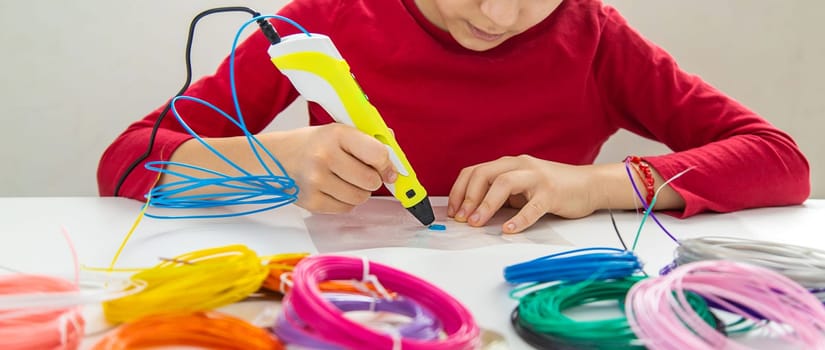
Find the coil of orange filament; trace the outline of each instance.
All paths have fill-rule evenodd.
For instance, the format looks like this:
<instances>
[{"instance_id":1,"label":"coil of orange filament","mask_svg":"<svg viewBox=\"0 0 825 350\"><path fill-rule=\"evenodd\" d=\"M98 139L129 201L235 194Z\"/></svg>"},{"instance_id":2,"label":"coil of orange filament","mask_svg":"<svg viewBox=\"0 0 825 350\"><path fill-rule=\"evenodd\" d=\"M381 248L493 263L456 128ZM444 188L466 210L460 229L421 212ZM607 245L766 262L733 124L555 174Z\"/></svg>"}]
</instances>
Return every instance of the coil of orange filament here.
<instances>
[{"instance_id":1,"label":"coil of orange filament","mask_svg":"<svg viewBox=\"0 0 825 350\"><path fill-rule=\"evenodd\" d=\"M207 348L249 350L280 350L285 348L278 339L267 331L257 327L239 318L215 311L203 311L199 312L161 314L146 317L124 324L114 331L103 338L94 346L93 350L115 350L165 346L191 346Z\"/></svg>"}]
</instances>

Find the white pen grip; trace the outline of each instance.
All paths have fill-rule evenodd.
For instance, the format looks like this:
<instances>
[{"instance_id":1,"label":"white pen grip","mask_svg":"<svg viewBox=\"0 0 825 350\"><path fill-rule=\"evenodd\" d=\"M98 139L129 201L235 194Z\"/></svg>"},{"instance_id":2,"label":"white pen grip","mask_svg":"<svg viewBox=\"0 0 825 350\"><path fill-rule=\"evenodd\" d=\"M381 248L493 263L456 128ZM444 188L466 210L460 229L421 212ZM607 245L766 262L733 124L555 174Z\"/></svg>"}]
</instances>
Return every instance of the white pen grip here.
<instances>
[{"instance_id":1,"label":"white pen grip","mask_svg":"<svg viewBox=\"0 0 825 350\"><path fill-rule=\"evenodd\" d=\"M282 73L286 75L300 94L306 99L320 105L337 122L346 124L351 126L355 126L344 105L334 89L326 80L319 76L310 72L299 70L282 70Z\"/></svg>"}]
</instances>

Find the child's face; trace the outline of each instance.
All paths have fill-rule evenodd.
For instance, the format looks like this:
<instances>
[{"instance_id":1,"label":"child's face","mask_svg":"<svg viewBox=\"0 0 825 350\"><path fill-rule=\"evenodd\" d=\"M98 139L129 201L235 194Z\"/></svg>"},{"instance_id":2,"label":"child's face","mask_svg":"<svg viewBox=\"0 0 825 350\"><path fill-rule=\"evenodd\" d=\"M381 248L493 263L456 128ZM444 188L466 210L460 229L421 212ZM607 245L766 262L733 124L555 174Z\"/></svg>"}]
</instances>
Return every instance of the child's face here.
<instances>
[{"instance_id":1,"label":"child's face","mask_svg":"<svg viewBox=\"0 0 825 350\"><path fill-rule=\"evenodd\" d=\"M414 0L424 15L437 26L449 32L459 44L468 49L476 51L483 51L491 49L499 45L508 39L525 31L542 21L556 9L563 0Z\"/></svg>"}]
</instances>

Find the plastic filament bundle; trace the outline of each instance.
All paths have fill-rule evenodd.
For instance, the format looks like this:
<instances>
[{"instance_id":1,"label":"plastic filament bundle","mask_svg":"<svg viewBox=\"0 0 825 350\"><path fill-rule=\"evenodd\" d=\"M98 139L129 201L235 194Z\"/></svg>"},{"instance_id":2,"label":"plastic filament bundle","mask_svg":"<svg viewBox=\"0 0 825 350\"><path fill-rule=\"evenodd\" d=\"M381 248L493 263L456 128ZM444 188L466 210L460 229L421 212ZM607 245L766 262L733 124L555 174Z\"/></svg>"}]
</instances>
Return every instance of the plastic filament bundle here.
<instances>
[{"instance_id":1,"label":"plastic filament bundle","mask_svg":"<svg viewBox=\"0 0 825 350\"><path fill-rule=\"evenodd\" d=\"M742 262L767 268L777 272L795 281L812 292L818 295L820 300L825 300L825 251L800 246L781 244L772 242L725 237L704 237L682 241L682 245L677 248L672 266L667 267L661 272L665 273L671 268L697 261L712 260L728 260Z\"/></svg>"},{"instance_id":2,"label":"plastic filament bundle","mask_svg":"<svg viewBox=\"0 0 825 350\"><path fill-rule=\"evenodd\" d=\"M153 267L134 274L131 280L144 282L145 289L132 295L103 303L104 315L109 322L116 323L127 322L144 316L169 312L184 312L208 310L240 301L259 289L268 274L268 269L253 251L242 245L233 245L223 247L200 250L169 259Z\"/></svg>"},{"instance_id":3,"label":"plastic filament bundle","mask_svg":"<svg viewBox=\"0 0 825 350\"><path fill-rule=\"evenodd\" d=\"M759 314L776 326L776 333L793 345L808 349L825 349L825 306L814 296L797 283L778 273L762 267L731 261L700 261L680 266L666 275L641 281L632 287L625 302L628 321L636 334L649 349L732 349L745 348L709 325L688 305L688 291L698 294L710 304L719 305L728 311L756 322L761 321L751 314ZM770 327L763 327L759 329L770 331Z\"/></svg>"},{"instance_id":4,"label":"plastic filament bundle","mask_svg":"<svg viewBox=\"0 0 825 350\"><path fill-rule=\"evenodd\" d=\"M628 323L623 310L625 297L632 286L646 277L634 276L620 279L555 284L542 289L535 290L519 298L519 304L511 316L511 323L519 336L534 347L541 349L643 349L644 345L638 339ZM599 304L598 308L604 308L603 302L617 302L622 312L619 316L595 319L577 320L565 314L567 310L588 306L592 303ZM694 294L687 296L692 308L698 312L706 323L717 326L715 319L703 299Z\"/></svg>"},{"instance_id":5,"label":"plastic filament bundle","mask_svg":"<svg viewBox=\"0 0 825 350\"><path fill-rule=\"evenodd\" d=\"M291 274L297 264L310 255L307 253L285 253L268 257L268 261L267 265L269 272L267 277L262 286L265 289L283 294L286 294L290 289L292 285ZM369 292L374 293L380 293L374 284L367 282L368 283L356 282L351 280L341 281L330 281L322 281L319 285L320 290L324 292L338 292L361 293ZM386 291L389 295L394 297L396 294L391 291Z\"/></svg>"},{"instance_id":6,"label":"plastic filament bundle","mask_svg":"<svg viewBox=\"0 0 825 350\"><path fill-rule=\"evenodd\" d=\"M100 340L95 346L95 350L121 350L140 348L164 346L193 346L216 349L259 350L279 350L284 348L280 342L266 331L236 317L213 311L202 312L162 314L145 317L123 325Z\"/></svg>"},{"instance_id":7,"label":"plastic filament bundle","mask_svg":"<svg viewBox=\"0 0 825 350\"><path fill-rule=\"evenodd\" d=\"M167 216L148 213L145 215L155 218L193 218L226 217L250 214L277 208L296 201L299 189L292 178L287 175L286 171L280 163L263 144L248 131L242 121L238 121L208 102L194 97L178 96L173 99L171 109L184 129L206 148L241 174L232 175L183 163L166 161L155 161L147 162L145 168L182 179L156 186L146 195L153 207L185 209L223 207L245 205L266 206L235 213L196 215ZM247 139L253 153L267 174L261 175L254 175L241 167L210 145L192 130L183 120L178 113L176 105L180 100L197 102L211 108L240 128ZM267 165L260 153L265 153L270 162L276 164L282 175L276 175ZM197 191L207 187L217 188L225 192L204 194ZM201 177L174 170L177 168L187 169L191 173L199 173Z\"/></svg>"},{"instance_id":8,"label":"plastic filament bundle","mask_svg":"<svg viewBox=\"0 0 825 350\"><path fill-rule=\"evenodd\" d=\"M508 266L504 270L504 277L507 282L512 283L546 282L557 281L569 281L573 282L594 279L613 279L627 277L642 270L642 265L637 256L631 251L613 248L584 248L549 255L532 260Z\"/></svg>"},{"instance_id":9,"label":"plastic filament bundle","mask_svg":"<svg viewBox=\"0 0 825 350\"><path fill-rule=\"evenodd\" d=\"M309 255L308 253L287 253L269 257L267 264L269 271L262 287L268 290L284 294L288 291L292 284L290 275L297 264Z\"/></svg>"},{"instance_id":10,"label":"plastic filament bundle","mask_svg":"<svg viewBox=\"0 0 825 350\"><path fill-rule=\"evenodd\" d=\"M400 297L388 299L367 295L348 293L323 293L324 299L330 302L343 312L366 311L377 314L377 320L388 318L392 321L392 316L385 316L386 314L404 316L408 321L394 329L401 337L422 340L437 340L441 333L441 324L429 311L424 309L408 298ZM292 346L299 346L303 348L326 350L345 350L341 347L322 340L315 336L309 326L297 317L292 309L287 305L273 328L274 333L283 341ZM379 323L371 326L380 328L385 325Z\"/></svg>"},{"instance_id":11,"label":"plastic filament bundle","mask_svg":"<svg viewBox=\"0 0 825 350\"><path fill-rule=\"evenodd\" d=\"M577 321L564 314L565 310L594 302L613 301L623 300L630 287L643 277L631 277L624 279L570 283L559 283L529 293L519 298L519 304L513 312L511 319L512 325L521 338L538 349L577 348L593 349L598 348L642 348L623 316L587 321Z\"/></svg>"},{"instance_id":12,"label":"plastic filament bundle","mask_svg":"<svg viewBox=\"0 0 825 350\"><path fill-rule=\"evenodd\" d=\"M291 292L284 298L284 309L291 313L284 317L292 317L292 313L306 325L308 330L324 342L348 349L397 349L414 350L449 349L475 349L480 343L480 330L470 312L457 300L445 292L422 279L404 272L381 264L369 262L365 259L351 257L319 255L306 258L298 265L293 273L293 286ZM328 280L348 280L350 279L378 283L419 305L430 312L441 323L443 335L437 340L420 340L403 337L398 333L390 333L374 330L344 316L343 311L325 297L319 288L319 283Z\"/></svg>"},{"instance_id":13,"label":"plastic filament bundle","mask_svg":"<svg viewBox=\"0 0 825 350\"><path fill-rule=\"evenodd\" d=\"M144 165L149 170L172 175L180 180L167 183L154 188L146 195L154 207L171 208L208 208L247 205L252 205L256 208L234 213L195 215L165 216L146 213L147 216L157 218L188 218L225 217L245 215L277 208L296 201L299 189L277 158L248 129L241 111L235 81L235 51L244 30L247 26L257 21L272 18L289 23L306 34L311 35L302 26L288 18L277 15L257 16L243 24L236 33L229 56L230 90L233 100L236 117L232 116L209 102L194 97L178 95L171 100L170 109L185 131L237 172L237 176L183 163L166 161L150 161ZM178 101L187 101L199 104L213 110L238 128L247 141L251 152L266 174L256 175L241 167L203 140L183 119L177 109ZM217 188L225 192L211 194L199 194L197 190L205 187ZM273 172L268 164L274 164L279 172ZM185 169L188 173L172 170ZM196 173L205 177L189 175Z\"/></svg>"},{"instance_id":14,"label":"plastic filament bundle","mask_svg":"<svg viewBox=\"0 0 825 350\"><path fill-rule=\"evenodd\" d=\"M41 297L37 303L44 304L40 306L27 305L18 302L11 306L4 302L0 306L0 348L5 349L77 349L84 334L85 321L77 304L61 305L50 305L48 299L52 295L62 296L78 293L80 287L69 281L54 277L38 275L17 274L0 276L0 301L5 297Z\"/></svg>"}]
</instances>

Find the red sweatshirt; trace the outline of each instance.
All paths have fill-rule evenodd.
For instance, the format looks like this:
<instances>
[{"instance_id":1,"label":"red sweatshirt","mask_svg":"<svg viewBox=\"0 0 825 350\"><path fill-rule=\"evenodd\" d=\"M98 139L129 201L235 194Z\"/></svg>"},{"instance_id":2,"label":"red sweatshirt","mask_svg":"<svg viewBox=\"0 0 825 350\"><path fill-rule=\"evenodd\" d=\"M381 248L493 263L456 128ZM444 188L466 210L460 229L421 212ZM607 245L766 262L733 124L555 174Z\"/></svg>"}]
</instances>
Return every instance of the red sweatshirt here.
<instances>
[{"instance_id":1,"label":"red sweatshirt","mask_svg":"<svg viewBox=\"0 0 825 350\"><path fill-rule=\"evenodd\" d=\"M511 155L527 154L543 159L578 165L592 163L606 140L620 128L666 144L675 153L644 158L666 179L692 165L697 168L670 184L687 201L682 217L708 210L723 212L751 207L796 204L808 198L810 187L808 163L792 139L751 111L694 76L681 70L668 54L633 30L616 10L596 0L565 0L549 17L531 29L484 53L464 49L446 32L429 23L411 0L293 0L278 13L299 22L311 32L329 35L351 67L365 93L382 114L430 195L447 195L461 168ZM298 96L296 91L268 59L266 38L257 32L236 49L236 83L244 117L251 132L258 133ZM112 195L117 181L131 162L145 152L151 129L161 107L125 130L103 154L98 171L100 195ZM228 64L225 60L215 73L194 83L185 95L199 97L234 115L229 87ZM241 132L210 110L192 103L179 103L179 109L193 129L204 137L237 136ZM174 149L189 138L171 114L164 119L149 160L168 160ZM128 177L118 195L142 199L157 176L140 165ZM312 125L329 123L333 120L317 105L309 104L309 120ZM298 33L291 25L275 20L280 35Z\"/></svg>"}]
</instances>

